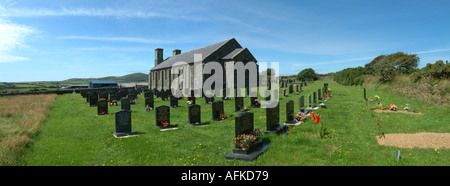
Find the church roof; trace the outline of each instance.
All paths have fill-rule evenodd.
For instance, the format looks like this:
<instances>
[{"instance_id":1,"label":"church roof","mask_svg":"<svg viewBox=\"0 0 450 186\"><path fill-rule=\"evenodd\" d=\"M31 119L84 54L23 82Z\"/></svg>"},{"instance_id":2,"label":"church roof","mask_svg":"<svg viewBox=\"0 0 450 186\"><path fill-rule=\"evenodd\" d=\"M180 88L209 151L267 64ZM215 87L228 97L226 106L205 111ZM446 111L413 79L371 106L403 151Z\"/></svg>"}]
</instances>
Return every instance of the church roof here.
<instances>
[{"instance_id":1,"label":"church roof","mask_svg":"<svg viewBox=\"0 0 450 186\"><path fill-rule=\"evenodd\" d=\"M152 68L151 70L155 70L167 68L171 67L171 66L177 62L181 62L192 63L194 62L194 54L202 54L202 61L227 43L231 41L238 42L233 38L231 38L231 39L216 43L211 45L196 49L183 53L176 55L170 57L158 65ZM230 53L230 54L234 52L234 51Z\"/></svg>"}]
</instances>

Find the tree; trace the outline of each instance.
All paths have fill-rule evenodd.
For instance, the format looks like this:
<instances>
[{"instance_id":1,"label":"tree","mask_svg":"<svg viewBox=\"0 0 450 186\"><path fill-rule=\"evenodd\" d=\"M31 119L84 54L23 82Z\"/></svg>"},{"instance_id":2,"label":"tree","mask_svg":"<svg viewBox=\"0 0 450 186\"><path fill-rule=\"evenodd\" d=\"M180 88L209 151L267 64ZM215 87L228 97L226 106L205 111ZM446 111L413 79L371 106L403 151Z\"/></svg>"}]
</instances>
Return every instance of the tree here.
<instances>
[{"instance_id":1,"label":"tree","mask_svg":"<svg viewBox=\"0 0 450 186\"><path fill-rule=\"evenodd\" d=\"M306 81L310 81L317 80L318 78L318 76L313 69L309 68L308 68L306 69L305 69L298 73L297 78L297 80L305 79Z\"/></svg>"},{"instance_id":2,"label":"tree","mask_svg":"<svg viewBox=\"0 0 450 186\"><path fill-rule=\"evenodd\" d=\"M381 75L380 81L384 82L392 80L399 72L408 73L412 72L417 68L420 58L415 54L407 54L402 52L399 52L388 55L382 55L378 56L373 60L369 63L364 66L370 72L377 75Z\"/></svg>"}]
</instances>

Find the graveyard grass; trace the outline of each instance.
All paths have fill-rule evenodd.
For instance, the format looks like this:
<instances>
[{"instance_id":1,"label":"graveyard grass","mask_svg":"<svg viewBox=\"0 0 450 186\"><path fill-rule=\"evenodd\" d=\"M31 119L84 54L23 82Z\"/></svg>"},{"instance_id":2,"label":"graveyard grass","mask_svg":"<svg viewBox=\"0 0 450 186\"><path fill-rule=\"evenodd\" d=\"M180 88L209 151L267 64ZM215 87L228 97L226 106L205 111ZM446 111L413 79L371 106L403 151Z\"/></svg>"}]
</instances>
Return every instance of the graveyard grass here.
<instances>
[{"instance_id":1,"label":"graveyard grass","mask_svg":"<svg viewBox=\"0 0 450 186\"><path fill-rule=\"evenodd\" d=\"M262 138L271 143L270 147L254 161L250 162L224 159L225 155L231 152L234 147L232 141L235 131L234 117L240 113L234 111L234 99L224 102L225 113L232 116L222 121L212 121L211 104L206 104L203 98L197 98L197 102L201 107L202 122L209 122L209 126L197 127L188 127L188 106L186 98L178 102L181 107L170 110L170 121L179 129L161 132L155 125L155 111L144 112L144 101L143 94L139 95L135 105L131 105L132 113L132 128L139 136L118 139L113 136L114 128L114 112L119 110L120 106L109 107L109 115L96 116L96 107L92 107L78 94L67 94L58 96L44 123L40 128L39 134L32 138L16 165L75 165L98 166L117 166L150 165L175 166L258 165L304 165L313 166L358 165L405 166L425 165L450 166L450 149L437 149L401 148L389 146L382 146L377 143L378 128L376 120L380 119L383 133L410 133L427 132L446 133L450 132L450 113L448 109L409 99L383 91L367 90L367 97L373 99L375 95L380 96L384 104L395 103L400 110L407 104L425 115L413 115L393 113L371 113L363 99L363 87L343 86L330 80L308 83L301 95L306 96L322 87L324 82L328 82L333 96L325 102L328 108L313 111L315 115L320 114L320 122L327 127L327 136L321 140L318 133L319 126L308 117L307 121L299 126L289 127L290 131L287 136L278 136L274 134L264 134ZM249 108L254 114L255 128L266 130L265 108ZM294 112L298 112L298 95L290 95L280 100L280 125L285 121L286 103L290 99L294 101ZM155 108L160 105L169 105L169 101L163 101L155 96ZM399 162L394 161L397 148L401 151L401 157ZM248 97L243 100L246 107L251 104Z\"/></svg>"}]
</instances>

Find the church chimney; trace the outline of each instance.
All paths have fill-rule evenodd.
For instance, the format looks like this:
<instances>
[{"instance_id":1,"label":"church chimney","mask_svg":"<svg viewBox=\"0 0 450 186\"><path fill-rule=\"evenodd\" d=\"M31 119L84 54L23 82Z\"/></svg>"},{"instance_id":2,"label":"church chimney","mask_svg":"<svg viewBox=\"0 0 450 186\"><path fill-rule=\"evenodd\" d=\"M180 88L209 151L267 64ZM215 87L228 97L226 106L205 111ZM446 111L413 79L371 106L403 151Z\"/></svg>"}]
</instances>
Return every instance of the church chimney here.
<instances>
[{"instance_id":1,"label":"church chimney","mask_svg":"<svg viewBox=\"0 0 450 186\"><path fill-rule=\"evenodd\" d=\"M163 62L164 58L163 60L163 50L162 48L159 48L155 49L155 67Z\"/></svg>"},{"instance_id":2,"label":"church chimney","mask_svg":"<svg viewBox=\"0 0 450 186\"><path fill-rule=\"evenodd\" d=\"M180 49L176 49L174 50L173 51L173 56L177 55L181 53L181 50Z\"/></svg>"}]
</instances>

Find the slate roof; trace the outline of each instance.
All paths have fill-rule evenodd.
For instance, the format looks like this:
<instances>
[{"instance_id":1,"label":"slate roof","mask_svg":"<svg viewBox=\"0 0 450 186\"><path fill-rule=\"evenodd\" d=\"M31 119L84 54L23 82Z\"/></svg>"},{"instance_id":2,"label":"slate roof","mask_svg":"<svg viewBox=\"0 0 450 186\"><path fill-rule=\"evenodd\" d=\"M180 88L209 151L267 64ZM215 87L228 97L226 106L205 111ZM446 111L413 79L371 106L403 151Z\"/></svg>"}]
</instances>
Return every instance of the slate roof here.
<instances>
[{"instance_id":1,"label":"slate roof","mask_svg":"<svg viewBox=\"0 0 450 186\"><path fill-rule=\"evenodd\" d=\"M111 80L93 80L89 83L96 84L117 84L115 81Z\"/></svg>"},{"instance_id":2,"label":"slate roof","mask_svg":"<svg viewBox=\"0 0 450 186\"><path fill-rule=\"evenodd\" d=\"M232 59L237 55L246 49L248 48L238 48L228 54L221 59Z\"/></svg>"},{"instance_id":3,"label":"slate roof","mask_svg":"<svg viewBox=\"0 0 450 186\"><path fill-rule=\"evenodd\" d=\"M213 44L211 45L196 49L170 57L158 65L152 68L151 71L154 70L162 69L171 67L171 66L177 62L181 62L192 63L194 62L194 54L202 54L202 61L211 54L217 50L229 41L234 40L234 38L231 38L231 39Z\"/></svg>"}]
</instances>

